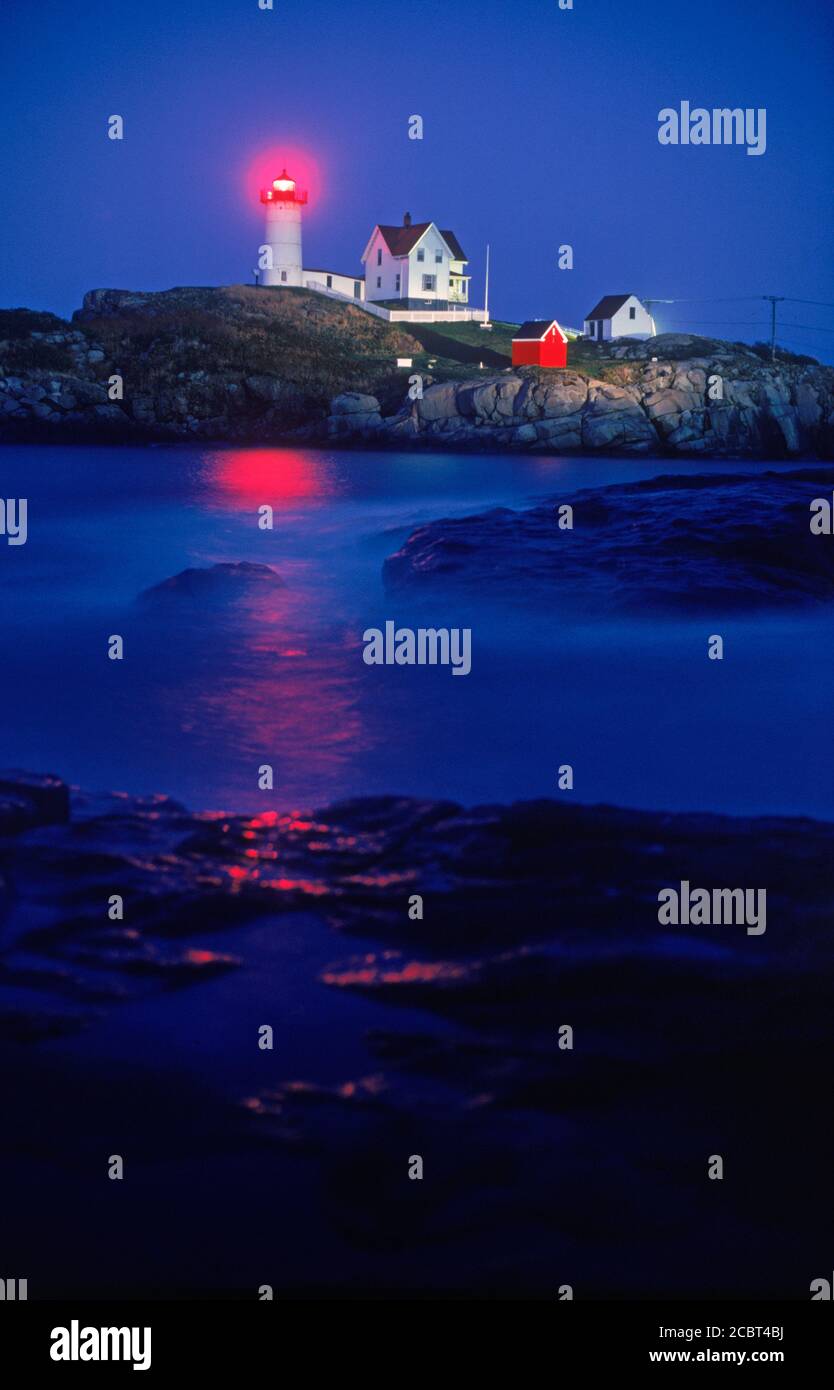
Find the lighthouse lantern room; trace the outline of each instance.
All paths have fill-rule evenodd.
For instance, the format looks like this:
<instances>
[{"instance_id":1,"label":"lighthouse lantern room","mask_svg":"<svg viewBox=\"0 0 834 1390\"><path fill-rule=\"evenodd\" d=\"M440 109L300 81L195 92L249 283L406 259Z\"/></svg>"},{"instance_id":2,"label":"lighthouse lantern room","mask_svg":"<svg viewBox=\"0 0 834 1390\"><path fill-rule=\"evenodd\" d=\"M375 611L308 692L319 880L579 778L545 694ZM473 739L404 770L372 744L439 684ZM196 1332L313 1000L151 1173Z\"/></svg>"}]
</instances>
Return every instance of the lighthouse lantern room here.
<instances>
[{"instance_id":1,"label":"lighthouse lantern room","mask_svg":"<svg viewBox=\"0 0 834 1390\"><path fill-rule=\"evenodd\" d=\"M260 200L265 209L264 245L269 247L271 265L260 270L260 283L266 285L303 286L302 255L301 209L307 202L307 192L299 190L285 168L280 177L275 179L271 186L260 190Z\"/></svg>"}]
</instances>

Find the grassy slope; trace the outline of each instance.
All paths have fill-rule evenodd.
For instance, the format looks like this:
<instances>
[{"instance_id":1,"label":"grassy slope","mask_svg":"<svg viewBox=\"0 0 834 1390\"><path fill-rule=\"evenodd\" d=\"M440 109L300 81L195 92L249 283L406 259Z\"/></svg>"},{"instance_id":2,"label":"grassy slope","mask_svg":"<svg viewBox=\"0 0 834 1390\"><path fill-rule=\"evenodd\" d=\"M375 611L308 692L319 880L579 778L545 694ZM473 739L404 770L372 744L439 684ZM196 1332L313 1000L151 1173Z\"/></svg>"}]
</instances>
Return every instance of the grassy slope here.
<instances>
[{"instance_id":1,"label":"grassy slope","mask_svg":"<svg viewBox=\"0 0 834 1390\"><path fill-rule=\"evenodd\" d=\"M452 324L408 325L409 332L419 339L426 351L420 363L426 363L433 351L436 364L431 370L434 376L440 378L478 376L477 362L483 361L487 370L493 371L511 366L512 340L519 327L516 323L493 321L492 331L482 330L477 323ZM601 358L581 338L568 343L568 367L581 374L625 386L638 378L640 364L607 361ZM545 377L554 369L541 369ZM463 371L462 365L471 369Z\"/></svg>"},{"instance_id":2,"label":"grassy slope","mask_svg":"<svg viewBox=\"0 0 834 1390\"><path fill-rule=\"evenodd\" d=\"M180 390L196 373L217 380L264 376L286 382L310 408L325 407L333 396L347 389L377 395L387 407L396 408L405 393L408 372L395 366L397 357L425 358L420 344L399 326L387 324L354 307L304 290L234 286L217 288L185 287L159 292L98 291L94 305L78 312L71 324L53 316L22 310L0 311L0 373L61 371L105 383L113 369L128 375L132 391L152 395L172 388ZM90 346L103 349L105 361L91 364L71 352L66 335L81 332ZM63 334L64 341L53 344L31 334Z\"/></svg>"},{"instance_id":3,"label":"grassy slope","mask_svg":"<svg viewBox=\"0 0 834 1390\"><path fill-rule=\"evenodd\" d=\"M492 330L484 330L476 323L447 323L421 324L408 324L408 331L419 340L428 354L436 358L477 366L479 361L492 368L502 368L511 365L511 340L517 325L501 323L494 323Z\"/></svg>"},{"instance_id":4,"label":"grassy slope","mask_svg":"<svg viewBox=\"0 0 834 1390\"><path fill-rule=\"evenodd\" d=\"M377 395L386 411L396 409L405 394L409 370L395 367L398 356L408 358L427 382L484 377L510 365L511 325L497 325L490 334L473 325L390 325L353 306L305 290L232 286L219 288L183 287L161 292L103 292L69 324L55 316L24 310L0 311L0 372L79 371L79 362L64 343L50 344L31 334L83 332L90 346L100 347L106 355L103 364L83 365L83 375L103 383L116 368L130 375L132 390L153 395L174 387L195 374L277 377L300 391L311 405L323 406L340 391L353 390Z\"/></svg>"},{"instance_id":5,"label":"grassy slope","mask_svg":"<svg viewBox=\"0 0 834 1390\"><path fill-rule=\"evenodd\" d=\"M409 331L420 340L426 350L415 366L427 368L431 350L437 354L429 371L434 379L472 379L511 366L512 340L520 325L514 323L494 321L492 332L483 331L477 323L453 324L409 325ZM604 360L581 338L568 343L568 368L580 374L622 386L629 385L638 379L643 364ZM549 378L556 369L536 369L543 379ZM484 371L478 370L477 361L484 361Z\"/></svg>"},{"instance_id":6,"label":"grassy slope","mask_svg":"<svg viewBox=\"0 0 834 1390\"><path fill-rule=\"evenodd\" d=\"M150 304L111 316L97 316L81 325L115 358L127 347L144 379L142 385L150 390L179 371L220 371L277 377L324 401L344 389L375 393L398 379L396 357L413 354L416 344L408 335L354 308L301 289L276 289L235 286L214 290L175 290L148 297Z\"/></svg>"},{"instance_id":7,"label":"grassy slope","mask_svg":"<svg viewBox=\"0 0 834 1390\"><path fill-rule=\"evenodd\" d=\"M404 392L408 371L394 367L396 357L412 358L413 369L429 380L476 379L510 367L512 338L519 325L496 321L488 332L475 323L389 325L354 307L299 289L256 289L247 285L216 289L189 287L163 292L131 295L113 312L88 311L71 325L53 315L25 310L0 310L0 367L10 372L42 369L73 371L73 359L65 346L48 344L30 334L80 330L106 352L108 365L92 375L107 376L114 361L129 369L135 389L152 393L171 385L178 373L223 371L279 377L323 400L346 388L378 394L389 404ZM569 361L579 371L601 375L608 368L621 377L629 370L619 364L616 368L582 352L582 342L570 344Z\"/></svg>"}]
</instances>

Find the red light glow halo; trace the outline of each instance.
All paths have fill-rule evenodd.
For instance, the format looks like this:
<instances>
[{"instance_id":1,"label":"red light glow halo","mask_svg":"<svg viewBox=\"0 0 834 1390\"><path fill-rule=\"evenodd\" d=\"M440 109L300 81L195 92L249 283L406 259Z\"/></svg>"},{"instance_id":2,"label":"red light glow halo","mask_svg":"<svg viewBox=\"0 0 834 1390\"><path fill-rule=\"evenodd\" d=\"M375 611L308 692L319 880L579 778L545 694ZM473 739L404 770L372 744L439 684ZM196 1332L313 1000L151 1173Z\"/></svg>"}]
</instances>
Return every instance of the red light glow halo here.
<instances>
[{"instance_id":1,"label":"red light glow halo","mask_svg":"<svg viewBox=\"0 0 834 1390\"><path fill-rule=\"evenodd\" d=\"M285 167L289 178L295 180L297 191L308 193L307 209L316 209L322 200L323 182L319 163L309 152L293 145L277 143L263 149L253 156L245 172L244 183L246 198L250 208L261 208L260 197L261 189L271 188L275 180L280 178Z\"/></svg>"}]
</instances>

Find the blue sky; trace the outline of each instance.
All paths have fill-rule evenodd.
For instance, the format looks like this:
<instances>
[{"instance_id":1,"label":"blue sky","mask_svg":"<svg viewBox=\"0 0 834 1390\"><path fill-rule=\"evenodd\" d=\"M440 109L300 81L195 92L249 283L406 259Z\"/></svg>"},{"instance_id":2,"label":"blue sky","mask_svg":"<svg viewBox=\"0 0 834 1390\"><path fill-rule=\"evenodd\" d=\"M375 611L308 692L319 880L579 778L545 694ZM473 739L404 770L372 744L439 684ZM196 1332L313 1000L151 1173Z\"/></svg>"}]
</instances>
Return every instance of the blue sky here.
<instances>
[{"instance_id":1,"label":"blue sky","mask_svg":"<svg viewBox=\"0 0 834 1390\"><path fill-rule=\"evenodd\" d=\"M765 333L768 308L753 296L772 293L834 305L832 244L834 8L823 0L709 0L664 9L645 0L574 0L573 11L561 11L556 0L413 0L409 5L382 6L362 0L275 0L274 11L260 11L256 0L85 0L85 4L5 0L0 77L4 214L0 228L0 303L72 312L87 288L109 286L154 289L179 284L226 284L249 280L261 234L259 207L245 195L244 173L259 149L285 143L308 150L320 166L322 190L305 219L305 263L353 273L374 222L400 222L403 212L454 229L470 257L474 292L482 299L484 246L492 243L492 309L497 317L555 316L573 326L605 292L700 300L657 308L659 325L749 339ZM657 141L658 111L686 99L694 105L767 108L767 152L757 159L740 147L662 147ZM779 338L791 347L834 360L834 309L786 303ZM125 119L125 140L107 140L107 117L116 112ZM559 245L573 245L574 270L557 269ZM406 138L411 114L423 116L424 140Z\"/></svg>"}]
</instances>

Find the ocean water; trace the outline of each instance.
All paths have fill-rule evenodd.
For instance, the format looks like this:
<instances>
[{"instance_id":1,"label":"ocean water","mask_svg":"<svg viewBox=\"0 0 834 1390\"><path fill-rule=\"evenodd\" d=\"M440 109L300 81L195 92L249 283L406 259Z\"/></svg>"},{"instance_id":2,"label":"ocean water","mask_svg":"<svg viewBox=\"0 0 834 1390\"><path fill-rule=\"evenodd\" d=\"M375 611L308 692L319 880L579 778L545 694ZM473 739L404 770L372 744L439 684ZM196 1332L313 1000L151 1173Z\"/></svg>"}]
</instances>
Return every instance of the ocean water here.
<instances>
[{"instance_id":1,"label":"ocean water","mask_svg":"<svg viewBox=\"0 0 834 1390\"><path fill-rule=\"evenodd\" d=\"M0 452L0 495L28 498L30 532L26 546L0 545L0 763L50 771L87 788L169 793L196 809L312 808L346 796L391 792L476 802L558 795L556 768L574 766L576 800L647 807L834 815L834 759L828 734L832 684L832 621L827 611L632 617L584 613L579 602L553 613L490 601L390 597L382 586L382 564L418 524L498 506L524 507L547 497L669 473L746 472L760 464L263 449L163 447L145 449L7 447ZM472 626L472 672L462 679L446 668L366 667L362 660L362 632L391 619L405 625ZM286 585L279 593L227 609L181 601L149 606L137 601L141 592L189 567L250 560L273 566ZM725 638L725 661L707 661L707 637L717 631ZM257 768L267 762L276 769L273 793L257 790ZM107 660L107 637L118 632L125 640L125 661ZM258 507L274 508L274 530L258 529Z\"/></svg>"},{"instance_id":2,"label":"ocean water","mask_svg":"<svg viewBox=\"0 0 834 1390\"><path fill-rule=\"evenodd\" d=\"M102 913L125 853L153 879L151 849L128 850L116 817L103 860L76 826L78 857L54 858L64 830L33 831L13 862L3 935L6 1057L0 1071L4 1189L14 1195L2 1225L7 1271L28 1276L31 1297L247 1297L267 1281L283 1296L422 1296L434 1290L552 1298L566 1275L593 1297L802 1296L827 1255L819 1214L831 1166L818 1104L825 1085L825 973L815 927L785 969L802 911L792 899L761 939L661 938L640 875L621 900L625 936L537 900L530 884L507 885L506 927L495 950L482 948L478 893L443 918L443 882L426 883L427 935L398 906L343 933L325 914L282 903L243 923L209 881L199 912L170 907L160 934L142 924L142 892L118 935ZM481 596L386 594L381 565L419 524L670 473L754 472L760 465L314 451L153 448L0 450L0 496L28 498L29 541L0 548L0 764L54 772L90 791L167 792L196 809L254 812L325 806L339 798L385 792L490 803L545 796L650 808L834 816L831 738L832 621L827 609L611 614L579 603L504 602L500 583ZM385 623L472 627L472 671L364 666L362 632ZM180 596L149 603L139 595L184 570L234 560L272 565L284 586L228 607ZM132 955L179 952L238 961L189 988L130 969ZM504 953L528 955L531 980L542 948L558 960L551 1021L540 997L502 979ZM416 1002L333 985L357 970L439 981ZM477 970L483 950L496 987L476 1008L443 990L442 967ZM69 1011L84 1015L80 1031L28 1040L18 1021ZM716 1147L733 1159L720 1199L696 1168ZM826 856L810 854L810 891L828 903ZM577 1052L554 1052L554 1028L566 1017L577 1025ZM429 1182L408 1184L403 1156L425 1153ZM125 1155L127 1182L107 1183L105 1158ZM555 769L573 764L576 791L559 794ZM10 943L33 928L29 957L14 961ZM256 788L263 761L277 769L273 793ZM707 638L724 635L725 661L707 660ZM125 661L107 660L108 637L124 637ZM275 1027L274 1052L256 1045L264 1021ZM258 507L274 507L274 530L258 530ZM762 876L764 883L774 851L762 827ZM572 967L569 947L580 927L585 957ZM415 1044L429 1048L424 1068L407 1060ZM296 1086L285 1119L276 1091ZM48 912L58 936L37 937ZM615 872L600 855L600 884Z\"/></svg>"}]
</instances>

